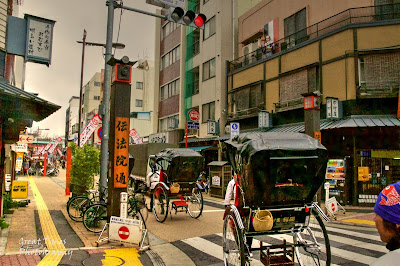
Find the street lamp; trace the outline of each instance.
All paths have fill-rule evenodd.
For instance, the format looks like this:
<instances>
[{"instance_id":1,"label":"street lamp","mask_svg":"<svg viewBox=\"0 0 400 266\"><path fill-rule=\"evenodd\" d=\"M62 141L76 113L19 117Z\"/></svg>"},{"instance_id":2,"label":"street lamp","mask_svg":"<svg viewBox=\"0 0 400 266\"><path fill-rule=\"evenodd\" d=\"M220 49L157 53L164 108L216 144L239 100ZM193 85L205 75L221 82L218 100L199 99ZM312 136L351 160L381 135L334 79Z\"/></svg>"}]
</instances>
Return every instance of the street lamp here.
<instances>
[{"instance_id":1,"label":"street lamp","mask_svg":"<svg viewBox=\"0 0 400 266\"><path fill-rule=\"evenodd\" d=\"M90 42L86 42L86 37L87 33L85 29L84 28L83 35L83 40L81 41L77 41L77 43L82 43L82 52L81 73L80 87L79 104L79 111L78 132L78 147L80 147L80 143L81 123L81 118L82 112L81 110L82 106L82 102L83 82L83 76L85 51L85 47L88 46L95 46L106 47L106 44ZM125 45L121 43L114 43L113 42L112 47L117 49L121 49L125 48Z\"/></svg>"}]
</instances>

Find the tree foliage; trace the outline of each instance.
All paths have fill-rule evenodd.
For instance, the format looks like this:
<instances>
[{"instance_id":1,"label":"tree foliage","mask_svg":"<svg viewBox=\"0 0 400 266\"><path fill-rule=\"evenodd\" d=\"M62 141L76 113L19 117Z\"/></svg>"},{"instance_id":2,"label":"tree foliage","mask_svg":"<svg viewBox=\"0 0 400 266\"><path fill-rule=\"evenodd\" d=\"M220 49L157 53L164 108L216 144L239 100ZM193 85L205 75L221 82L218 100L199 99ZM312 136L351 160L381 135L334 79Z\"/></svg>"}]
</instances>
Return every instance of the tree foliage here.
<instances>
[{"instance_id":1,"label":"tree foliage","mask_svg":"<svg viewBox=\"0 0 400 266\"><path fill-rule=\"evenodd\" d=\"M79 148L75 143L70 143L69 146L71 149L72 159L70 172L71 180L71 184L75 184L72 187L72 193L81 193L79 187L84 187L84 190L92 189L94 184L94 176L99 173L100 167L100 151L96 148L92 146L88 145L84 145L83 148Z\"/></svg>"}]
</instances>

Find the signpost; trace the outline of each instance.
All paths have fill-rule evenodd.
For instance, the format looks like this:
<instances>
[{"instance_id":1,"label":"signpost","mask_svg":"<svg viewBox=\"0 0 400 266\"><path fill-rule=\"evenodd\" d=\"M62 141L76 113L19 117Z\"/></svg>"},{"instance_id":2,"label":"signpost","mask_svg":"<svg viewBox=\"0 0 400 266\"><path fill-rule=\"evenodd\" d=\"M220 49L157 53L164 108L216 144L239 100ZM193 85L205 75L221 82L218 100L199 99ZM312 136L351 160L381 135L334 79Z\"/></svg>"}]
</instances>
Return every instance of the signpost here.
<instances>
[{"instance_id":1,"label":"signpost","mask_svg":"<svg viewBox=\"0 0 400 266\"><path fill-rule=\"evenodd\" d=\"M143 224L141 220L133 219L122 218L122 217L111 216L110 220L109 231L109 240L112 241L135 244L140 244L142 237L142 230Z\"/></svg>"},{"instance_id":2,"label":"signpost","mask_svg":"<svg viewBox=\"0 0 400 266\"><path fill-rule=\"evenodd\" d=\"M231 139L240 134L240 124L237 122L233 122L231 123L230 124L230 137Z\"/></svg>"},{"instance_id":3,"label":"signpost","mask_svg":"<svg viewBox=\"0 0 400 266\"><path fill-rule=\"evenodd\" d=\"M199 129L199 123L200 116L199 112L197 108L193 108L189 110L187 114L187 118L185 134L185 148L187 148L187 136L188 128L193 129ZM189 121L189 117L190 119L192 121Z\"/></svg>"},{"instance_id":4,"label":"signpost","mask_svg":"<svg viewBox=\"0 0 400 266\"><path fill-rule=\"evenodd\" d=\"M33 143L33 139L34 139L32 135L20 135L19 138L19 142L22 143Z\"/></svg>"}]
</instances>

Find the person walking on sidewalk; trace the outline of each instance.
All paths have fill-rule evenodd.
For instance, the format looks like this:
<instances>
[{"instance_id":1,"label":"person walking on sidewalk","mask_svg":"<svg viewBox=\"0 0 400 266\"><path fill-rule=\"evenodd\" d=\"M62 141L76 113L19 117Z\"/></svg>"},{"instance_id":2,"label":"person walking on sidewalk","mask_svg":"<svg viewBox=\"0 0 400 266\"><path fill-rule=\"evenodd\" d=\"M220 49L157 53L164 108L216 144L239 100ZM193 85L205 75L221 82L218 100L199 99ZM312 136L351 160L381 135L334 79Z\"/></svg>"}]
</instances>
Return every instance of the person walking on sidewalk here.
<instances>
[{"instance_id":1,"label":"person walking on sidewalk","mask_svg":"<svg viewBox=\"0 0 400 266\"><path fill-rule=\"evenodd\" d=\"M388 186L382 190L378 197L374 208L375 216L374 221L379 234L382 241L386 243L386 247L390 252L381 257L372 264L372 266L385 265L398 265L400 258L400 182L398 182Z\"/></svg>"}]
</instances>

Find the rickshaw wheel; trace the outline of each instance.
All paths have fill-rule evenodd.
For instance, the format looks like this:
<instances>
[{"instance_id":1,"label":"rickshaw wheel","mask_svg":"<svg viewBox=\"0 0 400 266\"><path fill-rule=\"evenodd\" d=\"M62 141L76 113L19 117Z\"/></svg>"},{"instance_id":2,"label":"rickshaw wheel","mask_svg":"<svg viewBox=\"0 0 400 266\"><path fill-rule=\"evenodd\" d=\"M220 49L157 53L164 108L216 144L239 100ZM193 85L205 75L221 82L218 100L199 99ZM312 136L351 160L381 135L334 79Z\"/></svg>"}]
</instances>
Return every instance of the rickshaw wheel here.
<instances>
[{"instance_id":1,"label":"rickshaw wheel","mask_svg":"<svg viewBox=\"0 0 400 266\"><path fill-rule=\"evenodd\" d=\"M239 228L236 217L232 211L224 218L223 233L223 253L224 265L246 265L245 251L244 246L244 239L243 232Z\"/></svg>"},{"instance_id":2,"label":"rickshaw wheel","mask_svg":"<svg viewBox=\"0 0 400 266\"><path fill-rule=\"evenodd\" d=\"M168 215L169 202L166 190L161 184L157 185L153 191L153 212L157 221L161 223L165 221Z\"/></svg>"},{"instance_id":3,"label":"rickshaw wheel","mask_svg":"<svg viewBox=\"0 0 400 266\"><path fill-rule=\"evenodd\" d=\"M300 245L295 247L295 252L297 260L297 265L307 265L329 266L331 263L331 255L330 244L326 228L322 220L314 210L312 213L314 217L310 217L310 221L308 226L301 231L303 232L295 233L293 237L294 239L294 243Z\"/></svg>"},{"instance_id":4,"label":"rickshaw wheel","mask_svg":"<svg viewBox=\"0 0 400 266\"><path fill-rule=\"evenodd\" d=\"M196 219L201 216L203 208L203 199L201 191L197 188L193 188L192 194L188 196L185 197L186 201L186 202L188 205L188 210L189 214L191 217Z\"/></svg>"}]
</instances>

